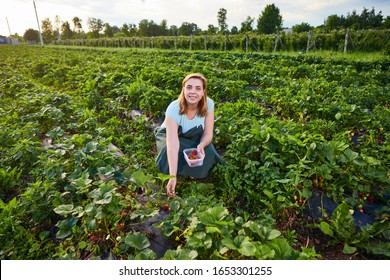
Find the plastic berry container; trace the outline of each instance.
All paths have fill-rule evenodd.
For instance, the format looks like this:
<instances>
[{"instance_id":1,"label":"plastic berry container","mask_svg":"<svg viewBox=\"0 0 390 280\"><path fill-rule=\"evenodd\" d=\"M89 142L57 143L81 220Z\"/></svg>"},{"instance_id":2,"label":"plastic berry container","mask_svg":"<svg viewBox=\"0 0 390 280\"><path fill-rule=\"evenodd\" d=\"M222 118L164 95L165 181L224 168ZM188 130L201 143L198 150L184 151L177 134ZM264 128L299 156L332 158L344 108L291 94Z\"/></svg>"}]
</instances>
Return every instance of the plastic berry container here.
<instances>
[{"instance_id":1,"label":"plastic berry container","mask_svg":"<svg viewBox=\"0 0 390 280\"><path fill-rule=\"evenodd\" d=\"M185 160L190 167L202 166L203 164L204 157L201 153L200 154L196 148L191 148L189 149L184 149L183 151Z\"/></svg>"}]
</instances>

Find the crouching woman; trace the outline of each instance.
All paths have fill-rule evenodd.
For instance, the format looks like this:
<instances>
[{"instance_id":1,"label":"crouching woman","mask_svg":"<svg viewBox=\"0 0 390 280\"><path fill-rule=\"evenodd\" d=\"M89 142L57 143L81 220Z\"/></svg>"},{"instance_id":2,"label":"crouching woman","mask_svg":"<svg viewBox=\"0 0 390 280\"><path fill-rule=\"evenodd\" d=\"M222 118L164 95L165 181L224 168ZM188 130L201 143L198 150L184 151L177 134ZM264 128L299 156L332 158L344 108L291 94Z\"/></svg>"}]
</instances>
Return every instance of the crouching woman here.
<instances>
[{"instance_id":1,"label":"crouching woman","mask_svg":"<svg viewBox=\"0 0 390 280\"><path fill-rule=\"evenodd\" d=\"M173 101L168 107L165 114L165 118L160 128L156 130L156 141L158 153L156 161L158 169L164 174L168 174L175 177L170 178L166 186L167 195L173 197L176 195L177 175L185 175L197 178L206 178L210 170L215 164L223 162L212 143L214 126L214 101L207 96L207 80L201 73L194 73L188 75L183 79L181 92L177 100ZM194 167L190 167L186 162L184 157L183 150L188 148L196 148L198 152L204 156L203 165Z\"/></svg>"}]
</instances>

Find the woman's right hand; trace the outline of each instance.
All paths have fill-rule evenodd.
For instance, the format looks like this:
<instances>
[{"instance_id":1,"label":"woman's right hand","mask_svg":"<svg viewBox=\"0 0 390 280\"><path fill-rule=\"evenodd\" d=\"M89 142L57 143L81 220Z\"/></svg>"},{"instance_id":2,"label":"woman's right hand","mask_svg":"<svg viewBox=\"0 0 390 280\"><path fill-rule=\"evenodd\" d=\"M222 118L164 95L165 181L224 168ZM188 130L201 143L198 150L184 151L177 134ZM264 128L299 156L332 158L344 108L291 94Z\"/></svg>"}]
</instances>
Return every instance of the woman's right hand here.
<instances>
[{"instance_id":1,"label":"woman's right hand","mask_svg":"<svg viewBox=\"0 0 390 280\"><path fill-rule=\"evenodd\" d=\"M170 178L167 184L166 188L166 192L168 196L173 198L177 193L175 191L175 187L177 183L177 179L176 177L174 178Z\"/></svg>"}]
</instances>

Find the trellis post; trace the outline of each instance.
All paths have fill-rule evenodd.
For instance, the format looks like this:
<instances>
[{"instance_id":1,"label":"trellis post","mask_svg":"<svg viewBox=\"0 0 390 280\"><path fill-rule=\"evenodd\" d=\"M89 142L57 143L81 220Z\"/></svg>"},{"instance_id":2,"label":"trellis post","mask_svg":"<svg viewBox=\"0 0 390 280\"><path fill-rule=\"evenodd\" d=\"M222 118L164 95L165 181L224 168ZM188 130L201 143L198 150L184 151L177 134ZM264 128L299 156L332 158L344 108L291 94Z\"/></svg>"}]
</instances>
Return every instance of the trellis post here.
<instances>
[{"instance_id":1,"label":"trellis post","mask_svg":"<svg viewBox=\"0 0 390 280\"><path fill-rule=\"evenodd\" d=\"M224 51L226 51L227 47L227 34L225 31L224 38Z\"/></svg>"},{"instance_id":2,"label":"trellis post","mask_svg":"<svg viewBox=\"0 0 390 280\"><path fill-rule=\"evenodd\" d=\"M277 31L275 41L274 48L274 52L276 52L277 46L279 41L281 45L283 45L281 40L279 31Z\"/></svg>"},{"instance_id":3,"label":"trellis post","mask_svg":"<svg viewBox=\"0 0 390 280\"><path fill-rule=\"evenodd\" d=\"M310 30L308 33L308 38L306 52L307 54L309 52L310 42L312 34L312 33Z\"/></svg>"},{"instance_id":4,"label":"trellis post","mask_svg":"<svg viewBox=\"0 0 390 280\"><path fill-rule=\"evenodd\" d=\"M344 53L348 52L347 51L348 39L352 40L351 41L352 47L355 48L354 45L352 38L350 34L350 31L348 27L346 30L346 33L344 47Z\"/></svg>"},{"instance_id":5,"label":"trellis post","mask_svg":"<svg viewBox=\"0 0 390 280\"><path fill-rule=\"evenodd\" d=\"M247 53L248 52L249 44L249 37L246 33L245 47Z\"/></svg>"}]
</instances>

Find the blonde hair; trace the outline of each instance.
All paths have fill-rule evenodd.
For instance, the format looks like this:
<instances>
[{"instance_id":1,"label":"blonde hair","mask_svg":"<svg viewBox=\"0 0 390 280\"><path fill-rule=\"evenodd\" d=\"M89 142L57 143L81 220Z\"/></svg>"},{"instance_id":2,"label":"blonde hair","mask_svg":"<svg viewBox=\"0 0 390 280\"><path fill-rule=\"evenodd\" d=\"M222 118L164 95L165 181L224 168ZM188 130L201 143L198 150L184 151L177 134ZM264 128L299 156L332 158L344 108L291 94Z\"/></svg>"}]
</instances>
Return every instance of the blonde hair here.
<instances>
[{"instance_id":1,"label":"blonde hair","mask_svg":"<svg viewBox=\"0 0 390 280\"><path fill-rule=\"evenodd\" d=\"M185 85L188 80L192 78L194 78L198 79L202 81L204 93L203 98L199 101L198 106L198 111L197 115L202 117L206 116L208 110L207 97L207 80L202 74L198 73L193 73L188 75L183 79L182 84L182 89L180 94L178 98L179 102L180 108L179 114L182 115L182 114L186 114L188 109L188 105L186 101L184 93Z\"/></svg>"}]
</instances>

